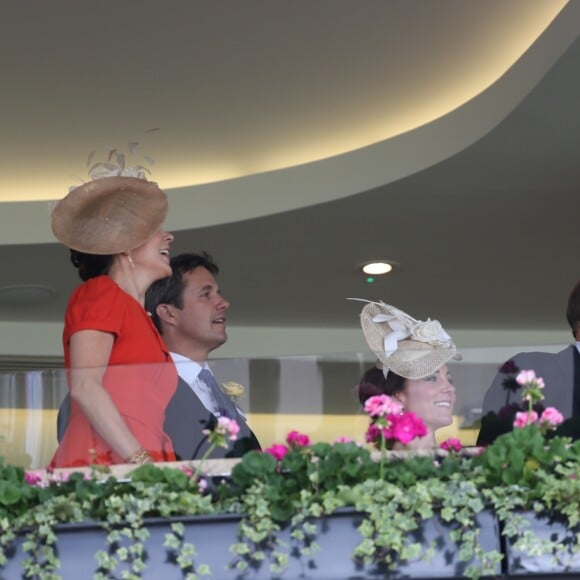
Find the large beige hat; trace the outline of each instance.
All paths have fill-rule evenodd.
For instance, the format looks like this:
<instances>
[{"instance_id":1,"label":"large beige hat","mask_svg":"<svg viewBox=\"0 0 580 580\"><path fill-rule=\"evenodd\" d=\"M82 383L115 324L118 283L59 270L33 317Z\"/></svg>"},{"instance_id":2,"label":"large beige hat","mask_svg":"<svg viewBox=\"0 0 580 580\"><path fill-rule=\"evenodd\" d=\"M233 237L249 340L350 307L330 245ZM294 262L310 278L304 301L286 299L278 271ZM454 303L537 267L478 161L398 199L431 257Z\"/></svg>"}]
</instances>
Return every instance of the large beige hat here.
<instances>
[{"instance_id":1,"label":"large beige hat","mask_svg":"<svg viewBox=\"0 0 580 580\"><path fill-rule=\"evenodd\" d=\"M133 249L144 243L158 231L166 217L168 206L166 194L154 183L141 178L118 175L96 179L71 190L68 195L57 203L52 211L51 222L52 230L56 238L69 248L85 253L102 255L115 254Z\"/></svg>"},{"instance_id":2,"label":"large beige hat","mask_svg":"<svg viewBox=\"0 0 580 580\"><path fill-rule=\"evenodd\" d=\"M461 356L457 351L456 346L437 320L418 321L396 308L381 302L369 302L362 310L360 317L363 333L370 348L382 364L384 372L391 371L407 379L421 379L433 373L451 359L461 360Z\"/></svg>"}]
</instances>

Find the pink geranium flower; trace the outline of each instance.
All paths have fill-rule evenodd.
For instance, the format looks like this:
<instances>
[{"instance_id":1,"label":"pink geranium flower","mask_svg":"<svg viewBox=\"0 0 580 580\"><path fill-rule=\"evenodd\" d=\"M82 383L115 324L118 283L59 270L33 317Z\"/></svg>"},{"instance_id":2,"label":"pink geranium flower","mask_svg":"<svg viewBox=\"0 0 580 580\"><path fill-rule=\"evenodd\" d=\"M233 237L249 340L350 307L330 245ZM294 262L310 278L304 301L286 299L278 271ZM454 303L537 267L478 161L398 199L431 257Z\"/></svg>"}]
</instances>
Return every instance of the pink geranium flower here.
<instances>
[{"instance_id":1,"label":"pink geranium flower","mask_svg":"<svg viewBox=\"0 0 580 580\"><path fill-rule=\"evenodd\" d=\"M208 436L209 442L214 446L218 446L226 448L228 447L228 441L234 441L237 439L240 429L238 423L234 420L224 416L220 416L212 430L204 428L203 433Z\"/></svg>"},{"instance_id":2,"label":"pink geranium flower","mask_svg":"<svg viewBox=\"0 0 580 580\"><path fill-rule=\"evenodd\" d=\"M41 472L33 470L26 470L25 472L24 479L27 484L38 487L46 487L42 477Z\"/></svg>"},{"instance_id":3,"label":"pink geranium flower","mask_svg":"<svg viewBox=\"0 0 580 580\"><path fill-rule=\"evenodd\" d=\"M353 442L353 439L349 437L343 436L339 436L335 439L335 443L349 443Z\"/></svg>"},{"instance_id":4,"label":"pink geranium flower","mask_svg":"<svg viewBox=\"0 0 580 580\"><path fill-rule=\"evenodd\" d=\"M280 461L285 457L289 450L287 446L280 444L275 444L268 448L264 451L272 456L277 460Z\"/></svg>"},{"instance_id":5,"label":"pink geranium flower","mask_svg":"<svg viewBox=\"0 0 580 580\"><path fill-rule=\"evenodd\" d=\"M454 451L458 452L462 449L462 445L460 440L456 438L449 438L440 444L440 448L447 451Z\"/></svg>"},{"instance_id":6,"label":"pink geranium flower","mask_svg":"<svg viewBox=\"0 0 580 580\"><path fill-rule=\"evenodd\" d=\"M365 435L365 440L368 442L373 442L378 441L381 435L381 431L377 425L373 423L371 424L370 424Z\"/></svg>"},{"instance_id":7,"label":"pink geranium flower","mask_svg":"<svg viewBox=\"0 0 580 580\"><path fill-rule=\"evenodd\" d=\"M393 416L394 419L392 427L392 437L405 445L417 437L424 437L428 433L426 427L423 421L413 413L409 412L406 412L400 415Z\"/></svg>"},{"instance_id":8,"label":"pink geranium flower","mask_svg":"<svg viewBox=\"0 0 580 580\"><path fill-rule=\"evenodd\" d=\"M378 416L383 417L390 414L397 414L401 412L402 408L402 404L395 399L383 394L370 397L366 400L364 407L365 411L372 417Z\"/></svg>"},{"instance_id":9,"label":"pink geranium flower","mask_svg":"<svg viewBox=\"0 0 580 580\"><path fill-rule=\"evenodd\" d=\"M185 475L191 478L194 474L195 473L193 469L191 467L182 465L178 467Z\"/></svg>"},{"instance_id":10,"label":"pink geranium flower","mask_svg":"<svg viewBox=\"0 0 580 580\"><path fill-rule=\"evenodd\" d=\"M199 493L203 494L207 489L208 485L208 483L207 479L201 478L200 478L198 482L198 489Z\"/></svg>"},{"instance_id":11,"label":"pink geranium flower","mask_svg":"<svg viewBox=\"0 0 580 580\"><path fill-rule=\"evenodd\" d=\"M538 418L538 414L534 411L524 411L522 412L517 412L514 421L513 426L519 428L524 428L526 425L535 423Z\"/></svg>"},{"instance_id":12,"label":"pink geranium flower","mask_svg":"<svg viewBox=\"0 0 580 580\"><path fill-rule=\"evenodd\" d=\"M564 419L562 414L554 407L547 407L543 412L540 418L540 423L546 423L552 426L556 426L562 423Z\"/></svg>"},{"instance_id":13,"label":"pink geranium flower","mask_svg":"<svg viewBox=\"0 0 580 580\"><path fill-rule=\"evenodd\" d=\"M519 373L516 377L516 382L520 384L520 385L524 385L528 383L533 382L536 378L535 372L532 370L523 370L519 372Z\"/></svg>"},{"instance_id":14,"label":"pink geranium flower","mask_svg":"<svg viewBox=\"0 0 580 580\"><path fill-rule=\"evenodd\" d=\"M545 387L545 384L542 378L537 377L534 370L523 370L516 376L516 382L523 386L524 385L528 385L535 382L535 386L541 389Z\"/></svg>"},{"instance_id":15,"label":"pink geranium flower","mask_svg":"<svg viewBox=\"0 0 580 580\"><path fill-rule=\"evenodd\" d=\"M236 440L240 430L238 423L234 420L224 416L220 416L217 420L217 424L215 430L218 433L225 435L232 441Z\"/></svg>"},{"instance_id":16,"label":"pink geranium flower","mask_svg":"<svg viewBox=\"0 0 580 580\"><path fill-rule=\"evenodd\" d=\"M396 422L401 415L400 414L390 414L385 417L380 424L380 427L384 437L389 440L395 438L393 429Z\"/></svg>"},{"instance_id":17,"label":"pink geranium flower","mask_svg":"<svg viewBox=\"0 0 580 580\"><path fill-rule=\"evenodd\" d=\"M288 445L296 447L305 447L310 445L311 443L310 439L308 435L299 433L299 432L294 430L288 433L286 440Z\"/></svg>"}]
</instances>

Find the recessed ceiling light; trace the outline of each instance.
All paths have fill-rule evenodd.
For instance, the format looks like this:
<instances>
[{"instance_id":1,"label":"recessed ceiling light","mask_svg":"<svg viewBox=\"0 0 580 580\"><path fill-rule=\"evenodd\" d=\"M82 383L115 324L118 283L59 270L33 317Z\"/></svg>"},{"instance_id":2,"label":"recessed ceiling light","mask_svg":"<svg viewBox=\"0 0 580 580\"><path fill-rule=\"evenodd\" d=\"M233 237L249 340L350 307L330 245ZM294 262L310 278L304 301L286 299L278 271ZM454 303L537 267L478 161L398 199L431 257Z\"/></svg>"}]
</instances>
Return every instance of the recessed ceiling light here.
<instances>
[{"instance_id":1,"label":"recessed ceiling light","mask_svg":"<svg viewBox=\"0 0 580 580\"><path fill-rule=\"evenodd\" d=\"M13 285L0 287L0 306L30 306L47 302L55 293L53 287L31 284L23 284L21 285Z\"/></svg>"},{"instance_id":2,"label":"recessed ceiling light","mask_svg":"<svg viewBox=\"0 0 580 580\"><path fill-rule=\"evenodd\" d=\"M372 262L368 262L362 265L362 270L365 274L373 276L378 276L386 274L393 270L393 263L385 261L374 261Z\"/></svg>"}]
</instances>

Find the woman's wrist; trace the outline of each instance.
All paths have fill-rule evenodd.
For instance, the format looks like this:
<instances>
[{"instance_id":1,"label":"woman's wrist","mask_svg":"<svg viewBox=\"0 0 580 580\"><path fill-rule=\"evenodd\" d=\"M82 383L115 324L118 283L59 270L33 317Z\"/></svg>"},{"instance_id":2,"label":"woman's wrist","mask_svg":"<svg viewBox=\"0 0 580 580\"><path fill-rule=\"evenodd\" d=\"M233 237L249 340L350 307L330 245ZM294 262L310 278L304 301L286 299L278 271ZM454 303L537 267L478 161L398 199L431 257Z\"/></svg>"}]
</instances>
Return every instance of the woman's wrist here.
<instances>
[{"instance_id":1,"label":"woman's wrist","mask_svg":"<svg viewBox=\"0 0 580 580\"><path fill-rule=\"evenodd\" d=\"M152 463L153 461L151 456L148 451L140 447L137 451L125 459L126 464L137 464Z\"/></svg>"}]
</instances>

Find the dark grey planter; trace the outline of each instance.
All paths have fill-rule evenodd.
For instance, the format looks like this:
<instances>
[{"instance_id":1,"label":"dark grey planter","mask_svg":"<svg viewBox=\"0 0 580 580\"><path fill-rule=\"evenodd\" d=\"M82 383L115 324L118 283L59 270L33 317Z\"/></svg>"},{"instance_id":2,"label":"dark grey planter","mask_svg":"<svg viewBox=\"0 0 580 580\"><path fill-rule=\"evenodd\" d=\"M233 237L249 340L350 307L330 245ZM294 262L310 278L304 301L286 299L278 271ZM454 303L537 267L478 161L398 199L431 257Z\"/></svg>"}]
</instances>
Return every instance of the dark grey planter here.
<instances>
[{"instance_id":1,"label":"dark grey planter","mask_svg":"<svg viewBox=\"0 0 580 580\"><path fill-rule=\"evenodd\" d=\"M567 576L576 579L580 578L580 553L573 554L571 544L575 542L580 532L580 525L574 529L569 529L560 521L546 517L540 517L532 512L527 512L522 515L530 525L528 529L532 531L535 536L542 540L548 540L561 542L561 547L556 554L544 554L533 556L528 555L517 549L514 545L518 538L507 538L505 547L507 572L512 577L524 576L538 578L562 578Z\"/></svg>"},{"instance_id":2,"label":"dark grey planter","mask_svg":"<svg viewBox=\"0 0 580 580\"><path fill-rule=\"evenodd\" d=\"M148 520L147 525L150 535L145 544L147 569L142 574L143 578L170 580L183 578L179 566L168 561L168 553L163 543L171 521L182 521L185 526L185 541L193 543L197 550L196 565L208 564L213 578L237 580L259 578L310 579L408 578L423 579L446 578L462 578L467 564L459 561L457 548L449 539L449 526L436 517L424 522L420 529L410 534L410 541L436 544L436 550L432 559L400 563L394 571L375 566L366 568L352 559L353 551L362 539L357 529L364 516L351 510L342 511L316 521L318 531L316 541L321 548L309 558L291 552L294 544L286 527L278 536L287 546L284 550L291 553L289 566L284 573L278 576L270 571L270 563L267 558L259 567L251 567L242 572L227 567L235 558L228 548L236 542L240 516L224 515ZM57 548L61 566L57 573L66 579L91 578L98 568L93 554L106 548L105 533L97 523L59 525ZM499 550L499 531L496 518L489 512L483 512L477 516L477 523L480 528L480 543L486 551ZM16 579L22 577L21 560L23 556L20 546L0 574L2 578ZM120 564L114 574L119 578L123 568Z\"/></svg>"}]
</instances>

